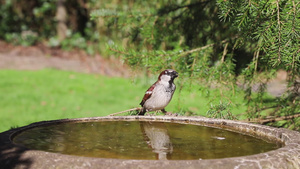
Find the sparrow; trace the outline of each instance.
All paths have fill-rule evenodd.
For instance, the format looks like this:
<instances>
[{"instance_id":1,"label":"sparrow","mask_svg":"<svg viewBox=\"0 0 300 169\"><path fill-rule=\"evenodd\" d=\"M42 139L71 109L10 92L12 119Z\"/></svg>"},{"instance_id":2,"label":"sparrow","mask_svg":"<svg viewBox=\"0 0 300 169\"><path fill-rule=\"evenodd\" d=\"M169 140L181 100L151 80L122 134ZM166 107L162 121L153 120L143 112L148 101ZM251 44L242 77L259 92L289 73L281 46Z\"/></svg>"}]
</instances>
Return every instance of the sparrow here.
<instances>
[{"instance_id":1,"label":"sparrow","mask_svg":"<svg viewBox=\"0 0 300 169\"><path fill-rule=\"evenodd\" d=\"M167 70L162 71L158 77L158 79L146 92L140 104L142 107L141 111L137 114L139 115L143 115L147 112L153 111L160 110L165 114L167 113L164 108L168 105L171 100L176 88L176 85L174 84L174 80L177 76L178 78L178 74L175 70L169 69L165 69Z\"/></svg>"}]
</instances>

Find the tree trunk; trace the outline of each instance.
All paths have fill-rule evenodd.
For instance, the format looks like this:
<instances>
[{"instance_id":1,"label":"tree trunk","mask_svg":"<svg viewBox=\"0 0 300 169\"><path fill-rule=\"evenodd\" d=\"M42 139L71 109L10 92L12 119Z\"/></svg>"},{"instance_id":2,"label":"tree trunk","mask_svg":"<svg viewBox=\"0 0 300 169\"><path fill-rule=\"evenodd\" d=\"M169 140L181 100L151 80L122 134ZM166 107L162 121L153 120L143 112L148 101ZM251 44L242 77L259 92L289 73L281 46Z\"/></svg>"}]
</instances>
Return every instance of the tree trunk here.
<instances>
[{"instance_id":1,"label":"tree trunk","mask_svg":"<svg viewBox=\"0 0 300 169\"><path fill-rule=\"evenodd\" d=\"M67 13L66 9L64 5L64 1L66 0L58 0L57 3L56 19L57 21L58 22L56 27L57 31L57 35L58 39L60 42L66 38L67 34L67 29L68 29L66 24L67 20Z\"/></svg>"}]
</instances>

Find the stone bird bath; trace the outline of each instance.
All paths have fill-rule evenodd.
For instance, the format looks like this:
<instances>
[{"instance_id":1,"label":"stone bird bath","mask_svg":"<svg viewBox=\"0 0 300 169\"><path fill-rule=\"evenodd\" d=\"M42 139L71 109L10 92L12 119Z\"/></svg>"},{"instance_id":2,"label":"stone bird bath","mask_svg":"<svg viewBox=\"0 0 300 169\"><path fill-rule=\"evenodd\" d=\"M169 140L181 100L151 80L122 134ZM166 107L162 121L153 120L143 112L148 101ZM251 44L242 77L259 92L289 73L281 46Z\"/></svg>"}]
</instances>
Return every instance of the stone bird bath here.
<instances>
[{"instance_id":1,"label":"stone bird bath","mask_svg":"<svg viewBox=\"0 0 300 169\"><path fill-rule=\"evenodd\" d=\"M220 168L224 169L239 168L300 168L300 133L295 131L236 121L195 117L143 116L108 116L90 118L68 119L38 122L22 127L13 129L0 134L0 168L154 168Z\"/></svg>"}]
</instances>

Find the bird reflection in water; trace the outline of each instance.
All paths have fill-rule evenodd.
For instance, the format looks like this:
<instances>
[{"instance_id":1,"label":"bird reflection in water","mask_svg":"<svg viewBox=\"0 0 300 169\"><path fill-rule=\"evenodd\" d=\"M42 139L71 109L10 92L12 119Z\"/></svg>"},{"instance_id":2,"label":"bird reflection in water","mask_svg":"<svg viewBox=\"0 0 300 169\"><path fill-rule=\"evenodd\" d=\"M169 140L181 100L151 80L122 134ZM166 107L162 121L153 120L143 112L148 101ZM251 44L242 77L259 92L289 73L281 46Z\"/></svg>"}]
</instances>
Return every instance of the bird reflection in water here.
<instances>
[{"instance_id":1,"label":"bird reflection in water","mask_svg":"<svg viewBox=\"0 0 300 169\"><path fill-rule=\"evenodd\" d=\"M160 122L140 122L141 129L143 134L144 134L145 141L146 141L149 147L151 147L153 152L156 153L157 156L156 156L158 160L167 160L168 158L172 153L173 152L173 148L167 128L165 124Z\"/></svg>"}]
</instances>

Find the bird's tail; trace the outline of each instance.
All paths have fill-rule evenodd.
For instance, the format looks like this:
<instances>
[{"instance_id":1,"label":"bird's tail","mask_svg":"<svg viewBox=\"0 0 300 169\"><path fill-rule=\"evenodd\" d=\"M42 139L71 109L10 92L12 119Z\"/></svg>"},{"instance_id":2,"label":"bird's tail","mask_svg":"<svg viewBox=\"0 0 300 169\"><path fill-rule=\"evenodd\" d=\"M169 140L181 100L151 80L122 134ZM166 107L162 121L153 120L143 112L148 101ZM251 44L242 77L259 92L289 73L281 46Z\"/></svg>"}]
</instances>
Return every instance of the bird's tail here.
<instances>
[{"instance_id":1,"label":"bird's tail","mask_svg":"<svg viewBox=\"0 0 300 169\"><path fill-rule=\"evenodd\" d=\"M138 111L138 115L144 115L146 113L146 109L145 108L141 108L139 112Z\"/></svg>"}]
</instances>

